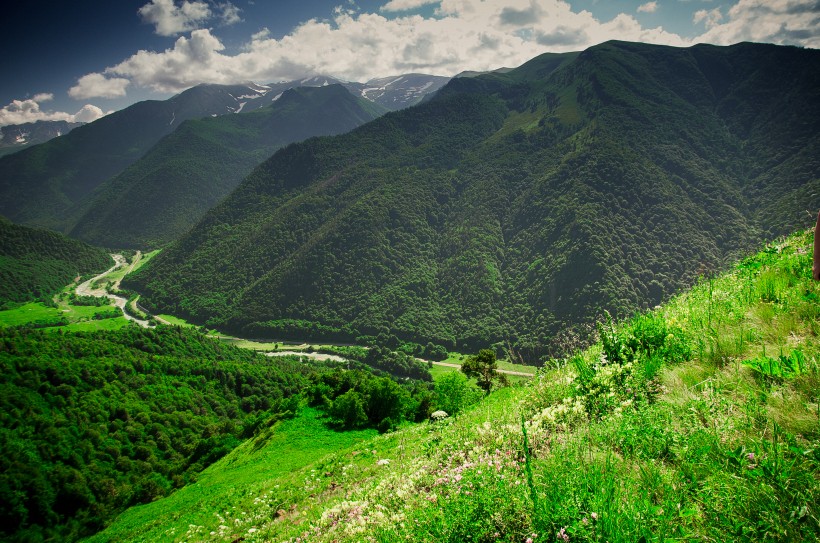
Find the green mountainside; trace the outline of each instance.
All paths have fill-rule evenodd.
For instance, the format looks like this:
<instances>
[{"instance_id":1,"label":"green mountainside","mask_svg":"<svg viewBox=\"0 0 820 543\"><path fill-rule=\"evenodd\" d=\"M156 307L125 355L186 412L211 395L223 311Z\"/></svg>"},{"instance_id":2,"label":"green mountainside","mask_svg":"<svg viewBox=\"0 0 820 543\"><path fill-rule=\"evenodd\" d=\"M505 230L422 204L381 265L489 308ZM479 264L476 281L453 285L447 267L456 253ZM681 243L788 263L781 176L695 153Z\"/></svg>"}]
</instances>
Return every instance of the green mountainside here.
<instances>
[{"instance_id":1,"label":"green mountainside","mask_svg":"<svg viewBox=\"0 0 820 543\"><path fill-rule=\"evenodd\" d=\"M66 285L72 282L77 275L102 272L112 264L110 256L103 251L54 232L16 225L0 216L0 306L11 303L39 300L47 300Z\"/></svg>"},{"instance_id":2,"label":"green mountainside","mask_svg":"<svg viewBox=\"0 0 820 543\"><path fill-rule=\"evenodd\" d=\"M509 72L454 79L432 99L419 106L386 115L343 136L315 139L280 150L251 174L189 232L124 283L143 294L141 304L248 337L295 337L346 340L389 337L467 350L500 344L532 361L573 347L602 309L619 316L658 303L767 237L807 225L812 218L804 210L820 208L820 52L795 48L744 43L729 47L700 45L686 49L610 41L577 54L543 55Z\"/></svg>"},{"instance_id":3,"label":"green mountainside","mask_svg":"<svg viewBox=\"0 0 820 543\"><path fill-rule=\"evenodd\" d=\"M73 223L76 207L84 202L101 183L120 172L138 159L161 138L170 133L185 120L232 112L236 104L236 96L250 92L248 87L241 85L201 85L187 90L167 100L161 101L152 100L140 102L73 130L65 135L8 156L0 157L0 213L16 223L47 227L66 232Z\"/></svg>"},{"instance_id":4,"label":"green mountainside","mask_svg":"<svg viewBox=\"0 0 820 543\"><path fill-rule=\"evenodd\" d=\"M811 230L772 243L722 276L701 279L696 286L656 309L620 322L602 321L597 328L598 339L590 348L563 359L553 359L528 385L495 390L476 405L438 421L408 426L380 436L329 432L310 410L263 430L200 474L197 481L161 500L129 510L89 542L210 541L301 541L460 542L464 541L622 543L684 541L790 542L820 540L820 282L811 281ZM437 402L456 394L436 382Z\"/></svg>"},{"instance_id":5,"label":"green mountainside","mask_svg":"<svg viewBox=\"0 0 820 543\"><path fill-rule=\"evenodd\" d=\"M315 136L344 133L386 112L381 106L353 96L339 84L323 87L304 87L287 90L271 105L249 112L188 121L155 145L140 159L119 175L103 184L91 198L91 202L71 232L71 236L99 246L130 248L143 248L165 244L185 233L204 213L225 196L257 165L280 147Z\"/></svg>"}]
</instances>

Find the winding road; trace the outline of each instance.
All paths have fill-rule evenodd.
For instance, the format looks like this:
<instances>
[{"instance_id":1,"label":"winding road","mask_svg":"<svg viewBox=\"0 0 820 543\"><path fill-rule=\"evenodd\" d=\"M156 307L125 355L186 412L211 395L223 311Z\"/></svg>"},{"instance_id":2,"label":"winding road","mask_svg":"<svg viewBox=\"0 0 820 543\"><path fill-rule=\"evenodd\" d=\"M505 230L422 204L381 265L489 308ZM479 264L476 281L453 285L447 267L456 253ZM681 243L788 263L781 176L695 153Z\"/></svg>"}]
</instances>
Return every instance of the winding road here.
<instances>
[{"instance_id":1,"label":"winding road","mask_svg":"<svg viewBox=\"0 0 820 543\"><path fill-rule=\"evenodd\" d=\"M124 256L120 254L110 254L115 262L114 266L102 273L80 284L75 288L78 296L108 297L121 310L125 318L147 328L151 327L149 321L136 318L128 313L125 309L128 300L124 297L109 293L104 288L92 287L93 284L104 279L114 272L122 268L128 264ZM263 353L269 356L281 356L290 354L325 360L329 359L343 361L344 359L336 355L332 355L297 351L274 351ZM533 377L533 373L521 372L511 370L497 369L499 373L518 376ZM140 259L142 253L138 250L125 275L131 272ZM459 364L432 361L433 365L455 368L461 368ZM119 290L121 277L112 283L113 290ZM157 316L152 317L163 324L171 324ZM427 360L417 359L421 362L427 363Z\"/></svg>"},{"instance_id":2,"label":"winding road","mask_svg":"<svg viewBox=\"0 0 820 543\"><path fill-rule=\"evenodd\" d=\"M139 319L129 314L125 309L128 300L124 297L109 293L103 288L97 287L93 287L94 283L102 280L112 273L127 265L127 262L124 256L120 254L110 254L116 263L113 266L104 272L80 284L76 288L76 295L82 296L105 297L113 301L115 306L121 310L125 318L147 328L151 327L150 323L146 320ZM139 259L141 253L138 252L130 267L132 268ZM120 279L117 279L113 284L113 289L119 289Z\"/></svg>"}]
</instances>

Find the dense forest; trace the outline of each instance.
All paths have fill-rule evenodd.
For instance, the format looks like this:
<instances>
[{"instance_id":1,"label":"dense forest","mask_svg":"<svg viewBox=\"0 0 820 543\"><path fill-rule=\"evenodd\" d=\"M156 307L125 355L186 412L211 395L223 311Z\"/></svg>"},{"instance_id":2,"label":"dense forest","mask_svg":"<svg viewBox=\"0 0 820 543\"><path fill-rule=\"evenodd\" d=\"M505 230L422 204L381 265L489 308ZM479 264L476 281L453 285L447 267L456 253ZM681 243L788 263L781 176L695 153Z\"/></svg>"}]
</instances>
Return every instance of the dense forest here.
<instances>
[{"instance_id":1,"label":"dense forest","mask_svg":"<svg viewBox=\"0 0 820 543\"><path fill-rule=\"evenodd\" d=\"M79 333L0 328L0 538L10 541L73 540L105 527L117 513L132 505L149 502L195 480L198 473L263 427L295 414L304 400L326 413L327 423L338 429L373 427L385 432L404 421L425 420L433 410L434 398L431 385L422 381L396 380L387 373L373 373L362 364L317 363L305 364L296 357L269 357L220 343L193 330L176 327L141 328L134 325L120 330Z\"/></svg>"},{"instance_id":2,"label":"dense forest","mask_svg":"<svg viewBox=\"0 0 820 543\"><path fill-rule=\"evenodd\" d=\"M249 175L240 186L188 233L127 281L147 307L184 316L196 322L262 337L330 338L363 341L385 335L412 342L473 350L493 344L535 360L572 347L604 309L617 316L655 304L714 271L761 239L810 223L806 209L820 207L820 98L820 55L817 51L758 44L680 48L610 41L577 54L543 55L512 71L455 79L424 105L386 115L343 136L318 138L283 148Z\"/></svg>"},{"instance_id":3,"label":"dense forest","mask_svg":"<svg viewBox=\"0 0 820 543\"><path fill-rule=\"evenodd\" d=\"M0 308L12 303L40 300L48 301L54 294L73 281L76 276L85 274L102 272L112 264L111 257L101 250L51 231L16 225L0 216Z\"/></svg>"}]
</instances>

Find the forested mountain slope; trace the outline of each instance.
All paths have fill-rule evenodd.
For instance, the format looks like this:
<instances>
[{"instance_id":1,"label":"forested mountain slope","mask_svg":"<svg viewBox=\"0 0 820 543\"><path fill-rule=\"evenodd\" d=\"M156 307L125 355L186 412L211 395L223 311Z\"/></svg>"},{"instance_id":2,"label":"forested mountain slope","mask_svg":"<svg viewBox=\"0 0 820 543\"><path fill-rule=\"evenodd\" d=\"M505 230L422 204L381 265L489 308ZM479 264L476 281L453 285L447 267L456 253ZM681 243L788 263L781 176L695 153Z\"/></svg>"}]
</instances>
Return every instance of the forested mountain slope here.
<instances>
[{"instance_id":1,"label":"forested mountain slope","mask_svg":"<svg viewBox=\"0 0 820 543\"><path fill-rule=\"evenodd\" d=\"M90 203L70 235L96 245L125 248L144 248L166 243L185 233L204 213L225 196L256 166L280 147L315 136L344 133L386 112L384 108L361 98L356 98L339 84L321 87L304 87L287 90L271 105L249 112L188 121L155 145L139 160L113 179L104 183L92 197Z\"/></svg>"},{"instance_id":2,"label":"forested mountain slope","mask_svg":"<svg viewBox=\"0 0 820 543\"><path fill-rule=\"evenodd\" d=\"M111 257L102 250L54 232L17 225L0 216L0 306L10 302L21 302L49 298L73 280L77 275L103 271L112 264Z\"/></svg>"},{"instance_id":3,"label":"forested mountain slope","mask_svg":"<svg viewBox=\"0 0 820 543\"><path fill-rule=\"evenodd\" d=\"M82 204L99 184L120 172L138 159L161 138L174 130L185 120L230 113L237 104L236 96L256 92L252 87L241 85L201 85L187 90L165 101L152 100L140 102L73 130L65 135L5 157L0 158L0 213L15 222L66 231L71 226L75 206Z\"/></svg>"},{"instance_id":4,"label":"forested mountain slope","mask_svg":"<svg viewBox=\"0 0 820 543\"><path fill-rule=\"evenodd\" d=\"M504 341L529 355L542 356L571 335L566 329L594 319L605 309L620 315L658 302L761 239L809 223L808 209L820 207L820 162L817 157L820 117L820 51L746 43L728 47L700 45L686 49L611 41L577 54L543 55L512 71L453 80L429 103L387 115L341 137L316 139L278 151L184 237L139 272L129 285L143 292L144 304L249 335L272 336L296 329L306 338L393 334L404 339L473 348Z\"/></svg>"}]
</instances>

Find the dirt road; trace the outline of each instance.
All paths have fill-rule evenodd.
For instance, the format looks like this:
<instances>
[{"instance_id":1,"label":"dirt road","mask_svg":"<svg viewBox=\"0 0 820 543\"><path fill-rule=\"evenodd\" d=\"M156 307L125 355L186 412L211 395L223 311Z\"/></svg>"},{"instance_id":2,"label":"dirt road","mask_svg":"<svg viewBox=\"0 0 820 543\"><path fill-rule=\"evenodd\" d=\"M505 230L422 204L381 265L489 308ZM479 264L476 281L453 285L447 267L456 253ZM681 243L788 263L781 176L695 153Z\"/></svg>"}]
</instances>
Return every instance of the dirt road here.
<instances>
[{"instance_id":1,"label":"dirt road","mask_svg":"<svg viewBox=\"0 0 820 543\"><path fill-rule=\"evenodd\" d=\"M77 296L82 296L105 297L113 301L115 306L121 310L125 318L138 324L146 328L150 327L149 321L136 318L125 311L125 306L128 300L124 297L109 293L104 288L98 287L93 287L94 283L103 280L112 273L127 265L126 259L120 254L110 254L115 262L114 266L102 273L84 282L77 286L76 290ZM114 289L119 288L120 278L113 283ZM131 265L131 269L138 260L139 252Z\"/></svg>"}]
</instances>

